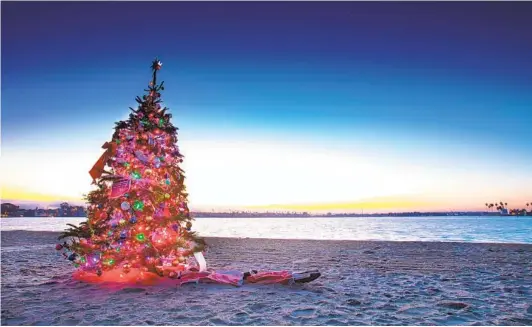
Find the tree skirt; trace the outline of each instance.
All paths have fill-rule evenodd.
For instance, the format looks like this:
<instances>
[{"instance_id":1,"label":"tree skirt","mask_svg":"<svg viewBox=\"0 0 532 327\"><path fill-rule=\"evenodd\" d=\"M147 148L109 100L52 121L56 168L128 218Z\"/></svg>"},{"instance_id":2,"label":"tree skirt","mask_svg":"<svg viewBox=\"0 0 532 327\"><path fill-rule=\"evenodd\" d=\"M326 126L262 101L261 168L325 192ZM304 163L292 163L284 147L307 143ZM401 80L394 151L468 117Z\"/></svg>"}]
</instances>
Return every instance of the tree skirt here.
<instances>
[{"instance_id":1,"label":"tree skirt","mask_svg":"<svg viewBox=\"0 0 532 327\"><path fill-rule=\"evenodd\" d=\"M244 279L244 273L236 271L207 271L203 272L187 271L178 271L174 274L169 274L174 278L170 278L167 270L165 269L163 276L153 273L143 271L139 269L131 269L127 274L121 269L106 271L100 276L92 272L81 270L74 271L73 278L76 280L89 283L110 283L151 285L166 284L176 285L178 286L189 283L212 283L225 285L240 286L245 283L264 284L291 284L293 281L293 274L288 271L271 271L259 272L251 275Z\"/></svg>"}]
</instances>

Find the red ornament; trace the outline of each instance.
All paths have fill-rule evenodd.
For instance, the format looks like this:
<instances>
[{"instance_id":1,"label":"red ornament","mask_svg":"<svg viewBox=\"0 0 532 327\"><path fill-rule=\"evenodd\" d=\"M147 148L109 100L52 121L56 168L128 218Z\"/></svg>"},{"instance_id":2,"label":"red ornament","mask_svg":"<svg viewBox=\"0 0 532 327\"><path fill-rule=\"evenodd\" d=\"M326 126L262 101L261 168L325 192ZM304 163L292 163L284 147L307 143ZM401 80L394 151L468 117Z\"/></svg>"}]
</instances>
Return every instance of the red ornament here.
<instances>
[{"instance_id":1,"label":"red ornament","mask_svg":"<svg viewBox=\"0 0 532 327\"><path fill-rule=\"evenodd\" d=\"M57 244L55 247L56 250L58 251L63 249L63 246L61 244Z\"/></svg>"}]
</instances>

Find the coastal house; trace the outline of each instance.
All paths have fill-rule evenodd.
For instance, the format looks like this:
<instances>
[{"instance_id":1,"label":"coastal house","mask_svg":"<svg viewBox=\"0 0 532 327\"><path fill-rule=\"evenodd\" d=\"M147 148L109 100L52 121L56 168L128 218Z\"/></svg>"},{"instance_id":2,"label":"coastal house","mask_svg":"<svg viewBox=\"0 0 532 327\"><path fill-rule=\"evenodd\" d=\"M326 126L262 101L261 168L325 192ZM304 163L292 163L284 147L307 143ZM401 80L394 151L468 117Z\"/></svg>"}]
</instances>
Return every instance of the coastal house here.
<instances>
[{"instance_id":1,"label":"coastal house","mask_svg":"<svg viewBox=\"0 0 532 327\"><path fill-rule=\"evenodd\" d=\"M509 215L508 209L506 208L502 208L499 210L500 214L504 216Z\"/></svg>"}]
</instances>

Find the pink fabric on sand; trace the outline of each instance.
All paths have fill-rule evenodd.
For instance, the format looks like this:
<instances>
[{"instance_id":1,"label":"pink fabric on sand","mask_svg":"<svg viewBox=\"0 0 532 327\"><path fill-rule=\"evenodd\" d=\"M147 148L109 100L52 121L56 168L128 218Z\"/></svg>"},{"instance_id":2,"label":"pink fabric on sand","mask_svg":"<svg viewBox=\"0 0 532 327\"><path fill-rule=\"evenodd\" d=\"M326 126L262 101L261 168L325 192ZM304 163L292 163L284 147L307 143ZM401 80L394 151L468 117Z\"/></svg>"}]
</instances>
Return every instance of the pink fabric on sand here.
<instances>
[{"instance_id":1,"label":"pink fabric on sand","mask_svg":"<svg viewBox=\"0 0 532 327\"><path fill-rule=\"evenodd\" d=\"M257 274L253 274L246 279L246 283L267 284L289 284L292 280L292 273L288 271L274 271L270 272L266 271L267 272L258 272Z\"/></svg>"},{"instance_id":2,"label":"pink fabric on sand","mask_svg":"<svg viewBox=\"0 0 532 327\"><path fill-rule=\"evenodd\" d=\"M200 272L186 271L178 280L178 285L182 285L188 283L215 283L236 286L240 286L244 283L265 284L289 284L292 280L292 273L288 271L283 271L261 272L252 275L246 278L246 280L243 279L243 273L239 272L218 272L214 271L208 272Z\"/></svg>"}]
</instances>

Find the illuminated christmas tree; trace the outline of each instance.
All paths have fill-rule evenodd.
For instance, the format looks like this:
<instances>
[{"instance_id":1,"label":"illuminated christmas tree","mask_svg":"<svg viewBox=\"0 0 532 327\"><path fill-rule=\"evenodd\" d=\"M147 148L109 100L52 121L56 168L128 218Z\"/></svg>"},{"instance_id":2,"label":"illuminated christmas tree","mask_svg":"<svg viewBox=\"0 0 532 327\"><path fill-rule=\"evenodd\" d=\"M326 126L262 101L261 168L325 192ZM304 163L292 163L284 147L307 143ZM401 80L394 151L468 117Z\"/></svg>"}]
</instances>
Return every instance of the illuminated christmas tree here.
<instances>
[{"instance_id":1,"label":"illuminated christmas tree","mask_svg":"<svg viewBox=\"0 0 532 327\"><path fill-rule=\"evenodd\" d=\"M98 188L87 195L88 207L88 220L79 226L72 226L60 238L70 237L71 241L56 247L79 268L75 273L83 279L97 278L112 281L142 279L147 276L162 275L173 277L181 270L190 269L194 252L202 252L205 242L191 231L192 221L188 207L184 173L179 165L184 161L177 145L177 128L170 123L171 115L161 105L161 93L164 82L157 84L157 74L163 64L156 58L152 64L153 77L144 96L135 98L139 105L136 109L132 108L128 120L117 122L111 141L104 144L105 151L89 173Z\"/></svg>"}]
</instances>

